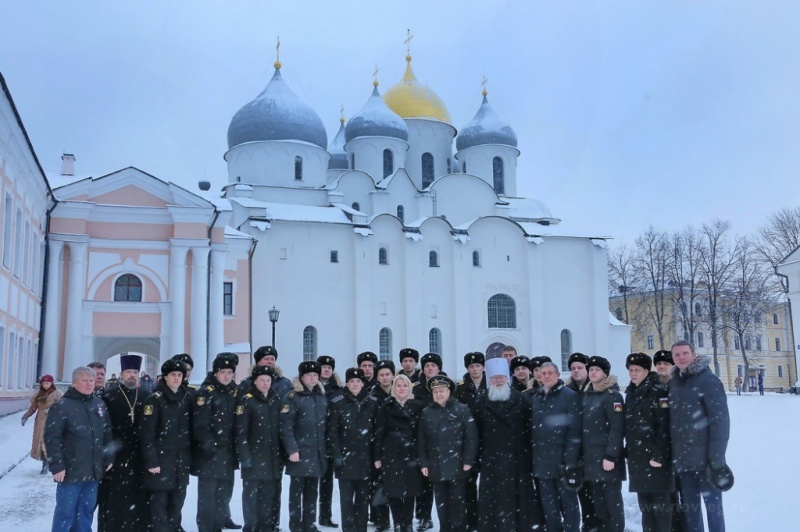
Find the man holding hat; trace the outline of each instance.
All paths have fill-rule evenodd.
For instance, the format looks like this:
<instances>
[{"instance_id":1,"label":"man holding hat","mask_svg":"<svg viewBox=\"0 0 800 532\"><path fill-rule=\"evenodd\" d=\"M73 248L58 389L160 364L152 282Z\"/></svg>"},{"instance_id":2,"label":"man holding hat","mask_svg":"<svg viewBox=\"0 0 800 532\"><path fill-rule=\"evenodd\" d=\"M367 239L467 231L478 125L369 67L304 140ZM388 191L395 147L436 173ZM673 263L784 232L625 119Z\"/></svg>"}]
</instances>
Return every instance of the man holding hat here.
<instances>
[{"instance_id":1,"label":"man holding hat","mask_svg":"<svg viewBox=\"0 0 800 532\"><path fill-rule=\"evenodd\" d=\"M422 474L429 479L433 485L440 527L439 531L445 532L466 530L466 481L472 468L476 465L478 450L478 437L474 419L469 409L451 396L455 389L455 383L446 376L440 375L428 379L428 385L433 401L422 411L418 437L418 455Z\"/></svg>"},{"instance_id":2,"label":"man holding hat","mask_svg":"<svg viewBox=\"0 0 800 532\"><path fill-rule=\"evenodd\" d=\"M621 492L622 482L626 476L623 452L624 428L624 402L617 383L617 377L610 374L611 364L605 357L591 356L587 362L590 383L582 395L583 413L582 420L582 449L584 482L588 484L593 508L601 530L624 531L624 505Z\"/></svg>"},{"instance_id":3,"label":"man holding hat","mask_svg":"<svg viewBox=\"0 0 800 532\"><path fill-rule=\"evenodd\" d=\"M293 380L293 390L284 398L280 416L281 441L288 458L286 465L287 474L291 477L289 498L290 530L294 532L315 531L316 509L319 479L324 473L327 464L326 455L327 419L328 403L324 388L319 381L321 370L320 364L315 361L303 361L298 366L298 377Z\"/></svg>"},{"instance_id":4,"label":"man holding hat","mask_svg":"<svg viewBox=\"0 0 800 532\"><path fill-rule=\"evenodd\" d=\"M333 468L332 458L328 451L325 473L320 477L319 486L319 525L327 527L338 528L338 524L332 521ZM344 384L339 376L335 371L335 366L336 362L334 358L326 355L317 357L317 361L320 365L320 380L325 390L329 406L334 398L343 394L345 389Z\"/></svg>"},{"instance_id":5,"label":"man holding hat","mask_svg":"<svg viewBox=\"0 0 800 532\"><path fill-rule=\"evenodd\" d=\"M143 357L135 354L122 354L120 358L121 373L118 384L106 389L101 398L106 403L116 451L114 468L107 473L100 483L98 495L98 530L104 532L146 530L149 519L148 501L149 497L147 491L143 488L144 472L139 432L145 400L151 393L139 387L139 374Z\"/></svg>"},{"instance_id":6,"label":"man holding hat","mask_svg":"<svg viewBox=\"0 0 800 532\"><path fill-rule=\"evenodd\" d=\"M413 385L415 383L419 380L420 374L420 369L416 367L419 362L420 358L419 352L412 348L404 348L400 350L399 357L402 369L402 373L409 378Z\"/></svg>"},{"instance_id":7,"label":"man holding hat","mask_svg":"<svg viewBox=\"0 0 800 532\"><path fill-rule=\"evenodd\" d=\"M526 356L522 355L518 355L511 360L508 365L510 374L511 372L511 388L521 393L525 391L529 386L529 382L531 378L531 360Z\"/></svg>"},{"instance_id":8,"label":"man holding hat","mask_svg":"<svg viewBox=\"0 0 800 532\"><path fill-rule=\"evenodd\" d=\"M478 430L480 446L480 467L481 471L479 509L479 523L469 528L486 532L503 532L513 530L531 530L533 523L531 508L534 495L531 477L530 414L529 405L520 392L510 387L508 377L508 362L503 358L493 358L487 362L486 373L489 383L487 389L479 394L474 404L473 412Z\"/></svg>"},{"instance_id":9,"label":"man holding hat","mask_svg":"<svg viewBox=\"0 0 800 532\"><path fill-rule=\"evenodd\" d=\"M357 355L357 367L363 371L365 376L365 386L369 392L373 387L377 385L377 381L375 377L375 366L378 362L378 358L376 354L370 351L366 351Z\"/></svg>"},{"instance_id":10,"label":"man holding hat","mask_svg":"<svg viewBox=\"0 0 800 532\"><path fill-rule=\"evenodd\" d=\"M229 506L233 491L234 481L234 471L239 468L235 453L234 422L236 395L236 387L233 378L239 359L237 354L224 352L217 355L212 364L212 368L196 395L193 408L192 430L194 451L193 456L192 473L198 475L198 490L197 523L199 532L214 532L223 528L238 529L242 526L232 522Z\"/></svg>"},{"instance_id":11,"label":"man holding hat","mask_svg":"<svg viewBox=\"0 0 800 532\"><path fill-rule=\"evenodd\" d=\"M674 469L678 476L681 501L689 530L703 530L702 512L700 506L701 494L705 504L709 531L716 532L725 530L722 491L731 487L732 475L726 463L725 455L730 432L730 421L725 390L720 380L709 368L709 356L697 355L692 344L684 340L678 340L672 347L672 355L675 365L669 387L670 433L672 441L672 453Z\"/></svg>"},{"instance_id":12,"label":"man holding hat","mask_svg":"<svg viewBox=\"0 0 800 532\"><path fill-rule=\"evenodd\" d=\"M192 399L184 383L187 370L185 363L171 358L161 365L162 378L158 383L154 392L144 400L143 414L139 430L142 446L144 469L144 486L149 492L150 521L153 532L173 532L180 529L183 508L188 484L191 461L191 417Z\"/></svg>"}]
</instances>

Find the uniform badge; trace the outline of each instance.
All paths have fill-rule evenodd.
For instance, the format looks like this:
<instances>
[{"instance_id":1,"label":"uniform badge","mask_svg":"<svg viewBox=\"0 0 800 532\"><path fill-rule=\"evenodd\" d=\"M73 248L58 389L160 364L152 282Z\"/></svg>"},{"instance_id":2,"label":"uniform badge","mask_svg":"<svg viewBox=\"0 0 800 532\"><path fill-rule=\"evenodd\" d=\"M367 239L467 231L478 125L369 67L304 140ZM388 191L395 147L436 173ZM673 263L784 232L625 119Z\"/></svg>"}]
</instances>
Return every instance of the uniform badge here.
<instances>
[{"instance_id":1,"label":"uniform badge","mask_svg":"<svg viewBox=\"0 0 800 532\"><path fill-rule=\"evenodd\" d=\"M102 418L105 414L105 407L103 406L98 406L97 411L97 415Z\"/></svg>"},{"instance_id":2,"label":"uniform badge","mask_svg":"<svg viewBox=\"0 0 800 532\"><path fill-rule=\"evenodd\" d=\"M144 415L152 415L153 413L153 406L151 405L145 405L144 411Z\"/></svg>"},{"instance_id":3,"label":"uniform badge","mask_svg":"<svg viewBox=\"0 0 800 532\"><path fill-rule=\"evenodd\" d=\"M197 399L196 403L198 406L202 406L205 404L206 400L204 396L198 396Z\"/></svg>"},{"instance_id":4,"label":"uniform badge","mask_svg":"<svg viewBox=\"0 0 800 532\"><path fill-rule=\"evenodd\" d=\"M623 404L619 402L615 402L613 405L614 411L617 412L622 412L623 408L622 405Z\"/></svg>"},{"instance_id":5,"label":"uniform badge","mask_svg":"<svg viewBox=\"0 0 800 532\"><path fill-rule=\"evenodd\" d=\"M236 414L238 415L242 415L244 412L244 406L242 405L238 405L236 408Z\"/></svg>"},{"instance_id":6,"label":"uniform badge","mask_svg":"<svg viewBox=\"0 0 800 532\"><path fill-rule=\"evenodd\" d=\"M281 410L281 413L287 413L290 411L290 407L289 404L284 404Z\"/></svg>"},{"instance_id":7,"label":"uniform badge","mask_svg":"<svg viewBox=\"0 0 800 532\"><path fill-rule=\"evenodd\" d=\"M212 391L214 390L214 386L213 385L209 385L207 388L207 391Z\"/></svg>"},{"instance_id":8,"label":"uniform badge","mask_svg":"<svg viewBox=\"0 0 800 532\"><path fill-rule=\"evenodd\" d=\"M659 400L659 404L660 408L669 408L669 405L668 398L660 398Z\"/></svg>"}]
</instances>

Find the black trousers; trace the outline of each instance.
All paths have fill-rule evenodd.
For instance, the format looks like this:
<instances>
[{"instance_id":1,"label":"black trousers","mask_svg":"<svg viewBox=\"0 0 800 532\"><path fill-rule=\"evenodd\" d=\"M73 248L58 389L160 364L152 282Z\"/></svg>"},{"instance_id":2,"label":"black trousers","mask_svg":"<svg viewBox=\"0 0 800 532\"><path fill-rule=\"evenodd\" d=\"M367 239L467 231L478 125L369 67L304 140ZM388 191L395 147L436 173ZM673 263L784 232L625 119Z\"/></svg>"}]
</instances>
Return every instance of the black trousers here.
<instances>
[{"instance_id":1,"label":"black trousers","mask_svg":"<svg viewBox=\"0 0 800 532\"><path fill-rule=\"evenodd\" d=\"M535 478L537 493L540 498L545 530L549 532L578 532L580 528L580 519L577 494L573 491L566 489L560 479L545 479Z\"/></svg>"},{"instance_id":2,"label":"black trousers","mask_svg":"<svg viewBox=\"0 0 800 532\"><path fill-rule=\"evenodd\" d=\"M230 511L229 504L232 497L234 482L234 471L230 469L228 478L220 479L199 477L198 484L197 523L199 532L213 532L221 528L230 518Z\"/></svg>"},{"instance_id":3,"label":"black trousers","mask_svg":"<svg viewBox=\"0 0 800 532\"><path fill-rule=\"evenodd\" d=\"M595 529L600 525L596 517L594 509L592 505L591 488L589 482L584 482L578 492L578 497L580 504L580 511L582 524L581 529L584 532Z\"/></svg>"},{"instance_id":4,"label":"black trousers","mask_svg":"<svg viewBox=\"0 0 800 532\"><path fill-rule=\"evenodd\" d=\"M467 532L466 513L466 480L454 480L450 481L432 482L433 486L437 511L440 527L440 532Z\"/></svg>"},{"instance_id":5,"label":"black trousers","mask_svg":"<svg viewBox=\"0 0 800 532\"><path fill-rule=\"evenodd\" d=\"M290 532L305 532L311 529L315 526L316 516L316 509L319 481L319 477L291 477L289 499L289 512Z\"/></svg>"},{"instance_id":6,"label":"black trousers","mask_svg":"<svg viewBox=\"0 0 800 532\"><path fill-rule=\"evenodd\" d=\"M319 480L319 517L320 521L327 519L330 520L332 517L332 497L334 484L334 480L332 459L328 459L328 463L324 474Z\"/></svg>"},{"instance_id":7,"label":"black trousers","mask_svg":"<svg viewBox=\"0 0 800 532\"><path fill-rule=\"evenodd\" d=\"M341 525L343 532L366 532L369 514L369 497L370 481L367 479L359 480L343 479L339 478L339 483L341 518L342 522Z\"/></svg>"},{"instance_id":8,"label":"black trousers","mask_svg":"<svg viewBox=\"0 0 800 532\"><path fill-rule=\"evenodd\" d=\"M622 495L622 485L621 481L606 482L607 481L589 481L592 506L599 521L598 528L600 532L624 532L624 507Z\"/></svg>"},{"instance_id":9,"label":"black trousers","mask_svg":"<svg viewBox=\"0 0 800 532\"><path fill-rule=\"evenodd\" d=\"M431 520L432 514L433 498L434 498L432 482L426 477L422 477L422 488L420 494L416 497L415 516L418 520Z\"/></svg>"},{"instance_id":10,"label":"black trousers","mask_svg":"<svg viewBox=\"0 0 800 532\"><path fill-rule=\"evenodd\" d=\"M149 507L153 532L173 532L181 529L182 511L186 495L186 485L174 490L150 490Z\"/></svg>"},{"instance_id":11,"label":"black trousers","mask_svg":"<svg viewBox=\"0 0 800 532\"><path fill-rule=\"evenodd\" d=\"M382 487L382 474L381 470L373 469L368 496L369 500L369 512L370 516L369 520L373 522L378 528L389 528L390 522L390 510L388 505L376 505L372 504L373 497Z\"/></svg>"},{"instance_id":12,"label":"black trousers","mask_svg":"<svg viewBox=\"0 0 800 532\"><path fill-rule=\"evenodd\" d=\"M406 498L389 498L389 503L393 520L395 527L399 526L402 530L405 528L409 528L412 526L414 511L414 497L408 497Z\"/></svg>"},{"instance_id":13,"label":"black trousers","mask_svg":"<svg viewBox=\"0 0 800 532\"><path fill-rule=\"evenodd\" d=\"M478 530L478 489L477 484L479 472L473 467L469 472L469 476L466 487L467 520L468 530Z\"/></svg>"},{"instance_id":14,"label":"black trousers","mask_svg":"<svg viewBox=\"0 0 800 532\"><path fill-rule=\"evenodd\" d=\"M242 504L244 523L243 532L273 532L278 523L274 511L276 494L280 483L280 479L260 480L253 480L243 479Z\"/></svg>"},{"instance_id":15,"label":"black trousers","mask_svg":"<svg viewBox=\"0 0 800 532\"><path fill-rule=\"evenodd\" d=\"M672 519L672 507L669 492L662 493L637 493L638 505L642 515L642 524L643 532L670 532L672 527L671 523Z\"/></svg>"}]
</instances>

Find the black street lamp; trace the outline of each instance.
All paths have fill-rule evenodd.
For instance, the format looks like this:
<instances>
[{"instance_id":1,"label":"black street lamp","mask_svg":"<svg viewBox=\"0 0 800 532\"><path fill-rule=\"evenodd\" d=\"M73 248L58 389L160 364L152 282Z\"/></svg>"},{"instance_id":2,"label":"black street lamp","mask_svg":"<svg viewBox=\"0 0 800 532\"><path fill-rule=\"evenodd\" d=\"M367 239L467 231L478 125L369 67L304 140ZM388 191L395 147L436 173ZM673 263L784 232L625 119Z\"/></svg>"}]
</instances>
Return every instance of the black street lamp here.
<instances>
[{"instance_id":1,"label":"black street lamp","mask_svg":"<svg viewBox=\"0 0 800 532\"><path fill-rule=\"evenodd\" d=\"M268 312L269 320L272 324L272 346L275 347L276 325L279 318L280 311L273 306Z\"/></svg>"}]
</instances>

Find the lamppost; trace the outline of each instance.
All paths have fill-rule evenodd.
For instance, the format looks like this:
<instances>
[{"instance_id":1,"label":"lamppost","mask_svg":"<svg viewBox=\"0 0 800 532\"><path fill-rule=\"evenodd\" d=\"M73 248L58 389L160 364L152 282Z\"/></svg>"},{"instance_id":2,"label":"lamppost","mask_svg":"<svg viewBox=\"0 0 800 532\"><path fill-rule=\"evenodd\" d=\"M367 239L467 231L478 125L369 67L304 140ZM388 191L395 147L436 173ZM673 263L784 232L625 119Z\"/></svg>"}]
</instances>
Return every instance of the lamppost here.
<instances>
[{"instance_id":1,"label":"lamppost","mask_svg":"<svg viewBox=\"0 0 800 532\"><path fill-rule=\"evenodd\" d=\"M279 318L280 311L274 305L268 312L269 320L272 324L272 346L275 347L276 328L276 324Z\"/></svg>"}]
</instances>

